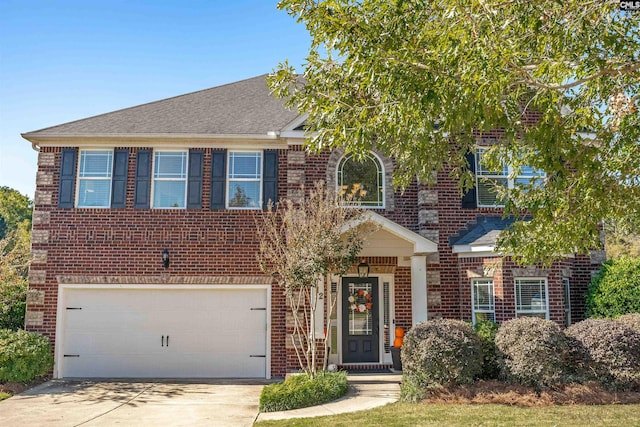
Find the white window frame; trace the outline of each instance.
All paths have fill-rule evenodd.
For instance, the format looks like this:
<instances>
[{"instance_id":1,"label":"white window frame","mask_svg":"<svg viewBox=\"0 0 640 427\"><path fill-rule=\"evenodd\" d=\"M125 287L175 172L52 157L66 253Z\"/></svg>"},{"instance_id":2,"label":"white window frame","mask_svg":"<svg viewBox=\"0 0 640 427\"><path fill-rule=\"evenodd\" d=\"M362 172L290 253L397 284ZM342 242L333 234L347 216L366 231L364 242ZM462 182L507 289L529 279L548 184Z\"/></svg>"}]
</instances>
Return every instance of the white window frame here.
<instances>
[{"instance_id":1,"label":"white window frame","mask_svg":"<svg viewBox=\"0 0 640 427\"><path fill-rule=\"evenodd\" d=\"M151 173L151 198L150 205L152 209L174 209L178 210L182 209L186 209L187 199L189 158L189 154L188 150L180 149L165 149L161 150L153 150L153 157ZM185 169L184 178L156 178L156 155L162 153L181 153L185 154ZM155 207L155 184L157 181L162 182L184 182L184 195L183 206L173 207L174 206L166 207Z\"/></svg>"},{"instance_id":2,"label":"white window frame","mask_svg":"<svg viewBox=\"0 0 640 427\"><path fill-rule=\"evenodd\" d=\"M478 207L504 207L505 203L498 200L497 196L494 204L482 204L479 192L481 180L490 181L505 180L507 185L507 189L510 190L514 188L518 180L527 180L530 182L537 179L543 179L546 175L543 170L538 174L523 174L521 170L518 175L514 175L515 171L510 165L503 165L501 173L495 173L498 171L488 171L484 174L480 173L483 168L481 165L481 156L489 149L485 147L478 147L474 156L476 164L476 171L475 175L476 179L476 198ZM521 168L528 168L526 165Z\"/></svg>"},{"instance_id":3,"label":"white window frame","mask_svg":"<svg viewBox=\"0 0 640 427\"><path fill-rule=\"evenodd\" d=\"M235 210L257 210L262 209L263 201L264 153L263 151L257 150L246 151L242 150L235 150L227 153L226 189L225 203L226 209ZM239 207L230 205L231 196L230 192L231 182L258 182L259 192L258 202L255 206ZM259 155L259 159L258 163L259 169L258 178L231 178L231 166L232 168L231 160L234 154L255 154Z\"/></svg>"},{"instance_id":4,"label":"white window frame","mask_svg":"<svg viewBox=\"0 0 640 427\"><path fill-rule=\"evenodd\" d=\"M472 314L472 322L474 325L477 323L476 316L477 313L489 313L493 315L493 322L497 321L496 320L495 313L495 284L493 278L479 278L471 280L471 292ZM486 285L490 285L490 296L491 300L490 303L491 309L482 309L476 307L476 286L479 284Z\"/></svg>"},{"instance_id":5,"label":"white window frame","mask_svg":"<svg viewBox=\"0 0 640 427\"><path fill-rule=\"evenodd\" d=\"M516 317L527 317L527 315L538 314L544 314L546 320L549 320L550 313L549 310L549 302L548 281L546 277L515 277L514 280L514 293L515 303ZM519 287L519 282L524 282L528 281L536 281L544 283L544 294L545 310L536 310L532 309L526 310L519 307L523 304L519 304L519 294L520 296Z\"/></svg>"},{"instance_id":6,"label":"white window frame","mask_svg":"<svg viewBox=\"0 0 640 427\"><path fill-rule=\"evenodd\" d=\"M76 207L86 209L103 209L111 207L112 189L113 170L114 154L114 150L93 148L88 149L80 149L78 155L78 163L76 177L77 175L77 183L75 193ZM95 206L81 205L81 181L109 181L108 199L106 205ZM98 153L96 152L109 153L111 157L110 162L110 167L107 171L107 175L103 177L82 177L82 170L83 154L89 152Z\"/></svg>"},{"instance_id":7,"label":"white window frame","mask_svg":"<svg viewBox=\"0 0 640 427\"><path fill-rule=\"evenodd\" d=\"M358 202L344 203L344 207L356 207L368 209L385 209L386 201L385 169L382 161L378 155L374 152L370 151L365 156L372 159L378 165L377 176L378 181L379 181L377 189L381 190L380 204L375 205ZM342 170L345 162L352 159L352 154L344 154L337 163L335 174L336 190L337 194L342 194L343 186L342 180L344 177Z\"/></svg>"}]
</instances>

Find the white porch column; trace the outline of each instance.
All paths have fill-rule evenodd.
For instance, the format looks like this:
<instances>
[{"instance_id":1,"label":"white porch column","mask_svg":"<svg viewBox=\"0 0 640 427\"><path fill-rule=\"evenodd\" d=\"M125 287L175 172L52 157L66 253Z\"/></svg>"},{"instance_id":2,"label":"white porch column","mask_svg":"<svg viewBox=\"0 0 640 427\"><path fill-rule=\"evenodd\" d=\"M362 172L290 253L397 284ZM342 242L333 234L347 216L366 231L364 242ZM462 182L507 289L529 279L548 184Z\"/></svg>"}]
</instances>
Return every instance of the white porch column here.
<instances>
[{"instance_id":1,"label":"white porch column","mask_svg":"<svg viewBox=\"0 0 640 427\"><path fill-rule=\"evenodd\" d=\"M412 312L412 321L413 325L427 320L427 289L426 266L426 256L411 256L411 290Z\"/></svg>"}]
</instances>

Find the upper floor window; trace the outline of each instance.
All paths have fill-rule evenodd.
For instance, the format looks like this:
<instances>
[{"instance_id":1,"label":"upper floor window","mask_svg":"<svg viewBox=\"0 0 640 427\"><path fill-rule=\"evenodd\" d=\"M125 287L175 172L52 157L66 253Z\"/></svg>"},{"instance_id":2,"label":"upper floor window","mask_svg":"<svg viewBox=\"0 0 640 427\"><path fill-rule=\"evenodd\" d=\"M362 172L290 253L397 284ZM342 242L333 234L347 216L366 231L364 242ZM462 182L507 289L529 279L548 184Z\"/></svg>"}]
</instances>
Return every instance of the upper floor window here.
<instances>
[{"instance_id":1,"label":"upper floor window","mask_svg":"<svg viewBox=\"0 0 640 427\"><path fill-rule=\"evenodd\" d=\"M494 287L494 283L493 279L472 279L472 292L473 324L482 321L488 321L495 322L495 308Z\"/></svg>"},{"instance_id":2,"label":"upper floor window","mask_svg":"<svg viewBox=\"0 0 640 427\"><path fill-rule=\"evenodd\" d=\"M547 294L547 280L544 278L515 278L516 309L516 317L539 317L545 319L549 318Z\"/></svg>"},{"instance_id":3,"label":"upper floor window","mask_svg":"<svg viewBox=\"0 0 640 427\"><path fill-rule=\"evenodd\" d=\"M262 152L230 152L228 157L227 204L227 208L246 209L259 209L262 205Z\"/></svg>"},{"instance_id":4,"label":"upper floor window","mask_svg":"<svg viewBox=\"0 0 640 427\"><path fill-rule=\"evenodd\" d=\"M500 185L506 189L513 188L517 186L525 187L531 184L535 186L542 184L545 175L544 171L528 166L522 166L518 174L514 175L513 170L505 164L502 166L501 170L492 171L486 168L482 161L482 157L487 150L481 148L477 150L476 161L476 177L477 181L476 185L478 206L492 207L497 206L504 206L504 200L499 198L497 190Z\"/></svg>"},{"instance_id":5,"label":"upper floor window","mask_svg":"<svg viewBox=\"0 0 640 427\"><path fill-rule=\"evenodd\" d=\"M186 204L187 170L187 163L188 153L185 151L156 151L154 154L153 177L153 208L185 208Z\"/></svg>"},{"instance_id":6,"label":"upper floor window","mask_svg":"<svg viewBox=\"0 0 640 427\"><path fill-rule=\"evenodd\" d=\"M80 150L80 162L78 174L79 180L77 202L77 207L107 208L111 206L111 189L113 165L113 150Z\"/></svg>"},{"instance_id":7,"label":"upper floor window","mask_svg":"<svg viewBox=\"0 0 640 427\"><path fill-rule=\"evenodd\" d=\"M374 154L368 153L361 161L357 159L351 154L345 155L338 164L337 173L337 189L340 195L355 199L354 204L365 207L384 208L384 171L380 161Z\"/></svg>"}]
</instances>

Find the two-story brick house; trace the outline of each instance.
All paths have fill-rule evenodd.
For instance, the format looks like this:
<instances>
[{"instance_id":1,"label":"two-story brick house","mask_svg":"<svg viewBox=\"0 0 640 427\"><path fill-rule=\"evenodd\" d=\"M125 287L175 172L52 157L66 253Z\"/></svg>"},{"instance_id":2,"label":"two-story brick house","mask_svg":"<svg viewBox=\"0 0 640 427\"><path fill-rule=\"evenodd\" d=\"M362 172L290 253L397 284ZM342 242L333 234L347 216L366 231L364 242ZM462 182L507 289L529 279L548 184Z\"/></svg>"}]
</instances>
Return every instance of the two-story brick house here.
<instances>
[{"instance_id":1,"label":"two-story brick house","mask_svg":"<svg viewBox=\"0 0 640 427\"><path fill-rule=\"evenodd\" d=\"M390 365L395 326L408 328L421 320L443 317L475 321L483 319L501 321L518 316L537 315L564 324L584 317L583 295L593 270L597 270L603 253L569 257L547 269L520 267L494 251L496 234L509 225L483 179L463 199L446 170L438 175L437 184L427 187L414 182L402 193L392 188L393 160L373 151L362 164L338 150L310 156L302 149L304 118L286 108L269 94L263 75L251 79L23 134L39 152L32 241L33 257L25 327L47 335L55 345L55 377L280 377L298 366L286 335L290 323L282 290L260 271L256 261L257 244L255 217L270 199L299 198L301 183L310 189L318 179L335 188L358 183L368 191L362 201L379 227L368 239L360 258L369 266L368 278L359 278L356 265L348 276L332 278L328 291L340 298L332 323L331 361L344 365ZM361 290L367 291L371 305L364 311L352 310L347 298ZM476 159L471 162L479 176L512 185L506 174L482 170ZM539 171L525 171L519 180L537 179Z\"/></svg>"}]
</instances>

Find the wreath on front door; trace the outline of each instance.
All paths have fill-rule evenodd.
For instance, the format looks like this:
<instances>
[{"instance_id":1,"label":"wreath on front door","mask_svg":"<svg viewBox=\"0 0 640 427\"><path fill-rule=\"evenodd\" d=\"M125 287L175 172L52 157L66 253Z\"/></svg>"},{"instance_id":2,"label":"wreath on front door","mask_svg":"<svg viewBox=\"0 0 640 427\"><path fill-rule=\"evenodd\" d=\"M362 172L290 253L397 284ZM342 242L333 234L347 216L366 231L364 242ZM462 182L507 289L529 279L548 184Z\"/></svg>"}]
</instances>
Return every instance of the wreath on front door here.
<instances>
[{"instance_id":1,"label":"wreath on front door","mask_svg":"<svg viewBox=\"0 0 640 427\"><path fill-rule=\"evenodd\" d=\"M349 296L348 300L350 304L350 309L356 312L367 313L371 310L372 306L372 298L371 294L367 291L363 289L356 289L354 293Z\"/></svg>"}]
</instances>

